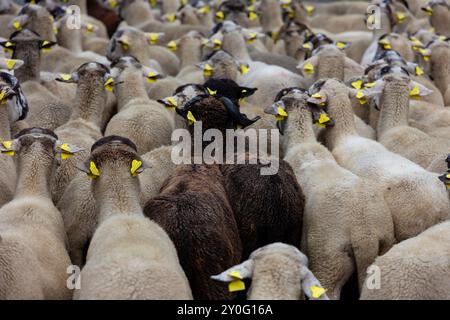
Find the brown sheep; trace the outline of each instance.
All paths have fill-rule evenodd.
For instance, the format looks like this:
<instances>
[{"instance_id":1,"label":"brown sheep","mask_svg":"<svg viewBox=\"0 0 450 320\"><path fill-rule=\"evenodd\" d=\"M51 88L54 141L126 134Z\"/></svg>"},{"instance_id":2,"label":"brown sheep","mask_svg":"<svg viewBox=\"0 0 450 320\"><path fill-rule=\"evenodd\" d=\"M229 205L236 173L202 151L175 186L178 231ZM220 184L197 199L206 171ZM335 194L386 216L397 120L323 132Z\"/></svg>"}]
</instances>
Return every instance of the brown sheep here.
<instances>
[{"instance_id":1,"label":"brown sheep","mask_svg":"<svg viewBox=\"0 0 450 320\"><path fill-rule=\"evenodd\" d=\"M194 299L229 299L233 297L223 285L212 280L211 276L240 262L242 251L241 242L233 213L225 191L224 179L218 165L194 165L179 165L162 186L160 195L152 199L145 205L144 214L157 223L167 232L174 243L182 266L185 271L190 283Z\"/></svg>"},{"instance_id":2,"label":"brown sheep","mask_svg":"<svg viewBox=\"0 0 450 320\"><path fill-rule=\"evenodd\" d=\"M257 158L256 164L250 164L248 160L253 159L252 155L246 154L246 163L234 165L228 164L221 167L224 176L226 188L238 226L243 246L243 259L246 259L253 250L270 243L279 241L298 246L300 243L304 202L304 195L289 164L281 160L272 158L279 166L278 172L272 175L262 175L261 170L266 168L268 164L263 164L262 157ZM229 99L219 95L209 96L196 96L185 105L175 109L179 114L186 118L189 113L202 122L204 132L208 129L218 129L224 135L227 129L232 129L239 125L243 127L249 126L260 118L256 118L251 120L239 111L238 106ZM230 141L224 141L223 151ZM190 126L191 134L194 126Z\"/></svg>"}]
</instances>

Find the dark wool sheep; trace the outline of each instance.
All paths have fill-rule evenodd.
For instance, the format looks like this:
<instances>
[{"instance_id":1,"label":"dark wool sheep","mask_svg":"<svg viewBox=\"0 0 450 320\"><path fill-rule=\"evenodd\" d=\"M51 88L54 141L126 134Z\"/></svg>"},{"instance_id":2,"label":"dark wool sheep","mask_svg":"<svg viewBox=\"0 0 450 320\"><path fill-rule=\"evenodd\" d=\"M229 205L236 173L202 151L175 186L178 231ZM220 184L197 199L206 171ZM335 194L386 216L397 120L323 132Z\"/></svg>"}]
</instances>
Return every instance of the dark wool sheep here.
<instances>
[{"instance_id":1,"label":"dark wool sheep","mask_svg":"<svg viewBox=\"0 0 450 320\"><path fill-rule=\"evenodd\" d=\"M243 259L247 258L251 252L264 245L278 241L300 246L304 200L304 195L289 164L283 160L273 159L279 161L279 171L273 175L261 175L261 168L265 167L262 163L254 164L223 165L221 169L224 175L227 194L233 209L243 246ZM214 128L223 132L227 129L232 128L238 124L244 127L256 121L255 119L251 120L239 111L239 107L229 99L222 97L217 92L217 96L197 96L176 112L185 117L189 110L197 121L202 121L203 130ZM224 143L227 143L224 135Z\"/></svg>"},{"instance_id":2,"label":"dark wool sheep","mask_svg":"<svg viewBox=\"0 0 450 320\"><path fill-rule=\"evenodd\" d=\"M300 247L304 201L304 194L297 181L291 166L281 159L278 173L274 175L260 175L260 169L265 166L260 163L256 165L243 164L239 165L222 165L222 172L225 178L225 186L233 209L243 245L243 259L247 259L251 252L258 248L274 242L281 242Z\"/></svg>"},{"instance_id":3,"label":"dark wool sheep","mask_svg":"<svg viewBox=\"0 0 450 320\"><path fill-rule=\"evenodd\" d=\"M224 188L224 180L222 174L217 165L182 165L177 167L161 188L161 194L147 202L144 211L145 215L160 225L168 234L175 245L182 266L188 278L195 299L229 299L234 296L223 285L214 281L210 277L240 262L242 250L237 225Z\"/></svg>"}]
</instances>

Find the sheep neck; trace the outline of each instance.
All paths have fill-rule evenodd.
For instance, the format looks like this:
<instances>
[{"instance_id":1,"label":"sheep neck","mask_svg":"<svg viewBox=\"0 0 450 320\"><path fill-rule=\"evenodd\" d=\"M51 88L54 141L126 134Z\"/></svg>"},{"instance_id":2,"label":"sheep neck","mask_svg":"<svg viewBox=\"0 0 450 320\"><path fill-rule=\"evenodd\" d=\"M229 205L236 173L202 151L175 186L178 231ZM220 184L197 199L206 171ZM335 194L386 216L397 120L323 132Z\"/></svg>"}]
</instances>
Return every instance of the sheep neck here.
<instances>
[{"instance_id":1,"label":"sheep neck","mask_svg":"<svg viewBox=\"0 0 450 320\"><path fill-rule=\"evenodd\" d=\"M9 117L8 104L3 104L5 105L0 105L0 141L4 140L8 140L11 138L11 134Z\"/></svg>"},{"instance_id":2,"label":"sheep neck","mask_svg":"<svg viewBox=\"0 0 450 320\"><path fill-rule=\"evenodd\" d=\"M378 122L377 132L380 137L390 129L400 126L408 126L409 100L409 89L407 84L402 81L391 81L386 83L381 98L381 110Z\"/></svg>"},{"instance_id":3,"label":"sheep neck","mask_svg":"<svg viewBox=\"0 0 450 320\"><path fill-rule=\"evenodd\" d=\"M317 79L330 78L335 78L340 80L344 80L344 67L345 57L343 54L333 55L329 55L321 56L319 59L318 68L318 72Z\"/></svg>"},{"instance_id":4,"label":"sheep neck","mask_svg":"<svg viewBox=\"0 0 450 320\"><path fill-rule=\"evenodd\" d=\"M141 1L135 1L132 3L127 5L122 9L121 16L129 25L133 26L137 26L154 20L153 14L149 6L149 4Z\"/></svg>"},{"instance_id":5,"label":"sheep neck","mask_svg":"<svg viewBox=\"0 0 450 320\"><path fill-rule=\"evenodd\" d=\"M242 35L237 31L233 31L224 35L222 48L227 51L236 59L242 61L251 61L250 55L249 55L246 44Z\"/></svg>"},{"instance_id":6,"label":"sheep neck","mask_svg":"<svg viewBox=\"0 0 450 320\"><path fill-rule=\"evenodd\" d=\"M450 9L445 6L441 5L436 5L438 6L434 6L432 15L430 18L430 22L431 24L435 29L437 33L442 34L448 36L449 34L449 29L450 23L449 25L450 17Z\"/></svg>"},{"instance_id":7,"label":"sheep neck","mask_svg":"<svg viewBox=\"0 0 450 320\"><path fill-rule=\"evenodd\" d=\"M354 120L354 116L350 101L347 94L347 90L343 89L344 93L334 92L331 94L327 94L328 98L328 112L331 117L335 122L334 126L327 129L326 134L326 139L329 146L332 149L338 144L339 140L344 138L350 135L356 134L356 132Z\"/></svg>"},{"instance_id":8,"label":"sheep neck","mask_svg":"<svg viewBox=\"0 0 450 320\"><path fill-rule=\"evenodd\" d=\"M263 32L277 32L283 25L281 10L278 2L274 1L271 3L267 3L265 7L262 10L261 15L261 19L260 19Z\"/></svg>"},{"instance_id":9,"label":"sheep neck","mask_svg":"<svg viewBox=\"0 0 450 320\"><path fill-rule=\"evenodd\" d=\"M56 169L53 165L54 160L53 155L42 149L37 143L29 148L30 149L23 153L18 152L16 165L18 177L14 199L29 196L35 196L51 199L50 186L50 182L52 175L52 170Z\"/></svg>"},{"instance_id":10,"label":"sheep neck","mask_svg":"<svg viewBox=\"0 0 450 320\"><path fill-rule=\"evenodd\" d=\"M188 66L192 66L198 64L201 60L201 47L200 40L196 39L187 39L183 44L180 54L181 65L180 70Z\"/></svg>"},{"instance_id":11,"label":"sheep neck","mask_svg":"<svg viewBox=\"0 0 450 320\"><path fill-rule=\"evenodd\" d=\"M99 221L101 222L117 214L128 215L143 214L139 199L139 193L140 193L138 181L134 181L138 178L133 178L128 170L121 170L115 166L106 166L105 168L101 168L101 176L94 183L94 193L99 210Z\"/></svg>"},{"instance_id":12,"label":"sheep neck","mask_svg":"<svg viewBox=\"0 0 450 320\"><path fill-rule=\"evenodd\" d=\"M28 26L29 29L39 34L42 40L55 41L56 41L56 37L53 26L53 22L51 18L50 14L46 13L46 16L32 17L30 22Z\"/></svg>"},{"instance_id":13,"label":"sheep neck","mask_svg":"<svg viewBox=\"0 0 450 320\"><path fill-rule=\"evenodd\" d=\"M163 13L167 14L168 13L173 13L177 12L177 11L180 6L181 5L179 0L163 0L162 3L162 5Z\"/></svg>"},{"instance_id":14,"label":"sheep neck","mask_svg":"<svg viewBox=\"0 0 450 320\"><path fill-rule=\"evenodd\" d=\"M89 79L80 79L79 83L78 83L75 101L75 107L72 113L71 120L79 119L79 118L92 123L100 127L107 97L102 78L91 78Z\"/></svg>"},{"instance_id":15,"label":"sheep neck","mask_svg":"<svg viewBox=\"0 0 450 320\"><path fill-rule=\"evenodd\" d=\"M34 48L22 48L18 45L19 47L15 50L13 55L13 59L19 59L24 61L24 65L20 68L14 71L16 77L20 82L31 81L40 81L41 58L39 50Z\"/></svg>"},{"instance_id":16,"label":"sheep neck","mask_svg":"<svg viewBox=\"0 0 450 320\"><path fill-rule=\"evenodd\" d=\"M263 260L259 263L255 263L255 267L253 274L251 289L249 295L249 300L267 299L282 300L299 300L301 295L301 278L297 268L292 267L292 262L286 259L279 260L281 261L272 260L262 266ZM287 264L291 266L291 268L286 268ZM283 269L282 273L278 272Z\"/></svg>"},{"instance_id":17,"label":"sheep neck","mask_svg":"<svg viewBox=\"0 0 450 320\"><path fill-rule=\"evenodd\" d=\"M444 95L450 83L450 48L446 47L438 48L433 50L431 57L431 73L434 79L435 84Z\"/></svg>"},{"instance_id":18,"label":"sheep neck","mask_svg":"<svg viewBox=\"0 0 450 320\"><path fill-rule=\"evenodd\" d=\"M316 142L314 131L312 127L312 116L310 111L307 107L304 101L296 100L292 102L292 106L287 108L290 110L287 120L285 132L284 134L286 143L285 150L288 150L292 147L298 144L303 143L312 143Z\"/></svg>"},{"instance_id":19,"label":"sheep neck","mask_svg":"<svg viewBox=\"0 0 450 320\"><path fill-rule=\"evenodd\" d=\"M118 111L121 111L130 101L135 100L141 100L145 102L149 102L150 100L147 93L144 85L144 81L141 69L128 69L124 70L119 78L118 82L121 82L116 87L117 96L118 102Z\"/></svg>"},{"instance_id":20,"label":"sheep neck","mask_svg":"<svg viewBox=\"0 0 450 320\"><path fill-rule=\"evenodd\" d=\"M82 44L82 37L81 30L79 29L71 30L67 28L66 29L66 24L67 20L65 19L61 25L61 27L57 35L58 43L61 46L69 50L74 53L80 53L83 51Z\"/></svg>"}]
</instances>

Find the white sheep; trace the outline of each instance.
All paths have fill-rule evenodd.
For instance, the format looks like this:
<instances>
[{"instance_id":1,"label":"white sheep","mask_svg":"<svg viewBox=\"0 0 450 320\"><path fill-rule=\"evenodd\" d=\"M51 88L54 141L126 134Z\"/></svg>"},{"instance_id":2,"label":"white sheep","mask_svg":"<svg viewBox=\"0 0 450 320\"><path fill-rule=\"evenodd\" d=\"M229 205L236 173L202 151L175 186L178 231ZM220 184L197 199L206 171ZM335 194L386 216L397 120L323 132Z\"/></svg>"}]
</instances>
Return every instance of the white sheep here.
<instances>
[{"instance_id":1,"label":"white sheep","mask_svg":"<svg viewBox=\"0 0 450 320\"><path fill-rule=\"evenodd\" d=\"M55 173L57 163L69 147L74 152L75 148L59 142L57 137L52 131L38 128L32 128L21 131L16 138L7 147L3 144L0 149L4 153L13 154L16 161L18 178L16 190L13 200L1 208L0 216L0 299L70 299L72 294L67 285L67 270L71 263L66 248L67 241L63 223L60 213L53 204L50 191L51 178Z\"/></svg>"},{"instance_id":2,"label":"white sheep","mask_svg":"<svg viewBox=\"0 0 450 320\"><path fill-rule=\"evenodd\" d=\"M247 295L249 300L298 300L302 298L302 291L311 299L322 300L329 300L323 287L313 274L308 268L308 258L294 246L278 242L267 245L256 250L250 255L249 259L238 265L232 267L218 275L211 276L214 280L231 283L244 279L251 278L252 283Z\"/></svg>"},{"instance_id":3,"label":"white sheep","mask_svg":"<svg viewBox=\"0 0 450 320\"><path fill-rule=\"evenodd\" d=\"M139 181L136 176L144 170L145 165L137 154L135 145L126 138L110 136L97 141L88 160L79 167L93 178L92 185L93 194L99 210L99 224L89 245L86 264L82 270L80 289L75 292L74 299L192 299L192 294L185 274L180 265L175 247L166 232L154 222L144 216L139 201Z\"/></svg>"}]
</instances>

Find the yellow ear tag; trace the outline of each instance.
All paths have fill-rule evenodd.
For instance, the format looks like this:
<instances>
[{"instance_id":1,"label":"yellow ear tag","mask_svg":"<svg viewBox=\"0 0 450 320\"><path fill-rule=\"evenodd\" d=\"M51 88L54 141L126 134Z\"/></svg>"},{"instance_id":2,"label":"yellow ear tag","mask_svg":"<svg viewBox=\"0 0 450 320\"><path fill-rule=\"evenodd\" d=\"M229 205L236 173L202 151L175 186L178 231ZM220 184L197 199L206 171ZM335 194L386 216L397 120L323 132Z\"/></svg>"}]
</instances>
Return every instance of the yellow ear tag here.
<instances>
[{"instance_id":1,"label":"yellow ear tag","mask_svg":"<svg viewBox=\"0 0 450 320\"><path fill-rule=\"evenodd\" d=\"M197 121L191 111L188 111L187 117L188 123L188 125L192 125Z\"/></svg>"},{"instance_id":2,"label":"yellow ear tag","mask_svg":"<svg viewBox=\"0 0 450 320\"><path fill-rule=\"evenodd\" d=\"M257 38L257 37L256 33L251 33L249 34L250 38L245 41L249 44L252 44Z\"/></svg>"},{"instance_id":3,"label":"yellow ear tag","mask_svg":"<svg viewBox=\"0 0 450 320\"><path fill-rule=\"evenodd\" d=\"M252 11L251 10L248 14L248 19L251 21L253 21L257 19L258 17L256 13Z\"/></svg>"},{"instance_id":4,"label":"yellow ear tag","mask_svg":"<svg viewBox=\"0 0 450 320\"><path fill-rule=\"evenodd\" d=\"M18 60L10 59L5 59L5 63L7 67L8 70L13 70L14 67L17 61Z\"/></svg>"},{"instance_id":5,"label":"yellow ear tag","mask_svg":"<svg viewBox=\"0 0 450 320\"><path fill-rule=\"evenodd\" d=\"M230 282L228 286L229 292L233 292L245 290L245 283L241 280L235 280L231 282Z\"/></svg>"},{"instance_id":6,"label":"yellow ear tag","mask_svg":"<svg viewBox=\"0 0 450 320\"><path fill-rule=\"evenodd\" d=\"M108 0L109 6L112 8L116 8L118 4L117 0Z\"/></svg>"},{"instance_id":7,"label":"yellow ear tag","mask_svg":"<svg viewBox=\"0 0 450 320\"><path fill-rule=\"evenodd\" d=\"M176 19L176 15L174 14L170 14L166 16L166 20L169 22L174 22Z\"/></svg>"},{"instance_id":8,"label":"yellow ear tag","mask_svg":"<svg viewBox=\"0 0 450 320\"><path fill-rule=\"evenodd\" d=\"M219 12L216 12L215 16L218 21L223 21L224 19L224 13L221 11L217 11Z\"/></svg>"},{"instance_id":9,"label":"yellow ear tag","mask_svg":"<svg viewBox=\"0 0 450 320\"><path fill-rule=\"evenodd\" d=\"M414 86L412 90L410 92L410 96L414 98L420 98L420 90L418 86Z\"/></svg>"},{"instance_id":10,"label":"yellow ear tag","mask_svg":"<svg viewBox=\"0 0 450 320\"><path fill-rule=\"evenodd\" d=\"M222 41L218 39L215 39L212 41L214 45L213 48L215 50L219 50L221 48L222 42Z\"/></svg>"},{"instance_id":11,"label":"yellow ear tag","mask_svg":"<svg viewBox=\"0 0 450 320\"><path fill-rule=\"evenodd\" d=\"M310 97L317 99L321 99L322 97L320 93L316 93L314 94Z\"/></svg>"},{"instance_id":12,"label":"yellow ear tag","mask_svg":"<svg viewBox=\"0 0 450 320\"><path fill-rule=\"evenodd\" d=\"M62 80L66 81L70 81L72 78L73 77L69 74L61 74L59 75Z\"/></svg>"},{"instance_id":13,"label":"yellow ear tag","mask_svg":"<svg viewBox=\"0 0 450 320\"><path fill-rule=\"evenodd\" d=\"M242 280L243 279L239 272L240 271L233 271L231 272L227 275L236 279Z\"/></svg>"},{"instance_id":14,"label":"yellow ear tag","mask_svg":"<svg viewBox=\"0 0 450 320\"><path fill-rule=\"evenodd\" d=\"M314 72L314 66L310 63L306 63L303 68L304 72L308 74L313 74Z\"/></svg>"},{"instance_id":15,"label":"yellow ear tag","mask_svg":"<svg viewBox=\"0 0 450 320\"><path fill-rule=\"evenodd\" d=\"M213 72L213 70L212 66L206 63L204 66L203 71L203 73L205 77L209 77L212 76Z\"/></svg>"},{"instance_id":16,"label":"yellow ear tag","mask_svg":"<svg viewBox=\"0 0 450 320\"><path fill-rule=\"evenodd\" d=\"M100 174L99 170L93 161L91 161L90 164L90 174L88 174L89 177L93 179L94 179L101 175Z\"/></svg>"},{"instance_id":17,"label":"yellow ear tag","mask_svg":"<svg viewBox=\"0 0 450 320\"><path fill-rule=\"evenodd\" d=\"M305 43L301 46L304 48L310 50L312 49L312 47L310 43Z\"/></svg>"},{"instance_id":18,"label":"yellow ear tag","mask_svg":"<svg viewBox=\"0 0 450 320\"><path fill-rule=\"evenodd\" d=\"M385 50L390 50L392 49L391 45L389 41L385 39L382 40L381 41L380 39L379 44L381 44Z\"/></svg>"},{"instance_id":19,"label":"yellow ear tag","mask_svg":"<svg viewBox=\"0 0 450 320\"><path fill-rule=\"evenodd\" d=\"M176 42L172 40L172 42L171 40L168 44L167 42L167 46L171 51L175 51L177 50L177 46Z\"/></svg>"},{"instance_id":20,"label":"yellow ear tag","mask_svg":"<svg viewBox=\"0 0 450 320\"><path fill-rule=\"evenodd\" d=\"M433 12L433 9L432 8L428 6L428 8L427 6L424 10L428 16L432 16Z\"/></svg>"},{"instance_id":21,"label":"yellow ear tag","mask_svg":"<svg viewBox=\"0 0 450 320\"><path fill-rule=\"evenodd\" d=\"M113 87L114 81L112 77L109 77L104 84L104 86L106 90L111 92L113 91Z\"/></svg>"},{"instance_id":22,"label":"yellow ear tag","mask_svg":"<svg viewBox=\"0 0 450 320\"><path fill-rule=\"evenodd\" d=\"M213 95L217 94L217 90L215 90L215 91L211 89L208 87L207 86L207 90L210 95Z\"/></svg>"},{"instance_id":23,"label":"yellow ear tag","mask_svg":"<svg viewBox=\"0 0 450 320\"><path fill-rule=\"evenodd\" d=\"M123 50L127 51L129 48L129 43L126 41L122 41L121 44Z\"/></svg>"},{"instance_id":24,"label":"yellow ear tag","mask_svg":"<svg viewBox=\"0 0 450 320\"><path fill-rule=\"evenodd\" d=\"M305 8L308 15L311 16L315 9L316 8L312 5L306 5Z\"/></svg>"},{"instance_id":25,"label":"yellow ear tag","mask_svg":"<svg viewBox=\"0 0 450 320\"><path fill-rule=\"evenodd\" d=\"M244 75L248 73L249 71L249 66L248 68L246 64L241 64L240 67L240 71L242 75Z\"/></svg>"},{"instance_id":26,"label":"yellow ear tag","mask_svg":"<svg viewBox=\"0 0 450 320\"><path fill-rule=\"evenodd\" d=\"M279 106L277 109L277 115L275 116L276 120L276 122L283 121L287 116L288 118L288 114L285 111L284 109Z\"/></svg>"},{"instance_id":27,"label":"yellow ear tag","mask_svg":"<svg viewBox=\"0 0 450 320\"><path fill-rule=\"evenodd\" d=\"M355 81L351 83L352 87L359 90L360 88L361 90L362 84L362 80L358 80L356 81Z\"/></svg>"},{"instance_id":28,"label":"yellow ear tag","mask_svg":"<svg viewBox=\"0 0 450 320\"><path fill-rule=\"evenodd\" d=\"M146 78L147 78L147 82L150 83L155 83L157 81L156 76L159 75L155 72L151 71L149 73L148 71Z\"/></svg>"},{"instance_id":29,"label":"yellow ear tag","mask_svg":"<svg viewBox=\"0 0 450 320\"><path fill-rule=\"evenodd\" d=\"M13 26L15 30L16 29L18 31L19 31L23 28L22 27L20 23L21 22L17 20L13 22Z\"/></svg>"},{"instance_id":30,"label":"yellow ear tag","mask_svg":"<svg viewBox=\"0 0 450 320\"><path fill-rule=\"evenodd\" d=\"M50 41L46 40L44 40L41 45L41 48L44 53L50 52L51 51L51 47L48 45L50 45Z\"/></svg>"},{"instance_id":31,"label":"yellow ear tag","mask_svg":"<svg viewBox=\"0 0 450 320\"><path fill-rule=\"evenodd\" d=\"M5 100L5 91L1 90L3 91L0 91L0 104L6 104L7 100L6 98Z\"/></svg>"},{"instance_id":32,"label":"yellow ear tag","mask_svg":"<svg viewBox=\"0 0 450 320\"><path fill-rule=\"evenodd\" d=\"M375 20L375 19L374 15L369 15L367 19L367 22L371 24L373 24Z\"/></svg>"},{"instance_id":33,"label":"yellow ear tag","mask_svg":"<svg viewBox=\"0 0 450 320\"><path fill-rule=\"evenodd\" d=\"M365 83L364 86L364 87L369 88L371 88L375 86L375 82L367 82L369 83Z\"/></svg>"},{"instance_id":34,"label":"yellow ear tag","mask_svg":"<svg viewBox=\"0 0 450 320\"><path fill-rule=\"evenodd\" d=\"M2 154L10 156L14 156L14 150L8 150L11 149L12 145L12 141L3 141L2 144L6 149L9 149L5 151L0 152L2 153Z\"/></svg>"},{"instance_id":35,"label":"yellow ear tag","mask_svg":"<svg viewBox=\"0 0 450 320\"><path fill-rule=\"evenodd\" d=\"M365 94L361 91L358 91L356 95L356 98L360 101L358 102L362 105L366 104Z\"/></svg>"},{"instance_id":36,"label":"yellow ear tag","mask_svg":"<svg viewBox=\"0 0 450 320\"><path fill-rule=\"evenodd\" d=\"M92 24L88 23L86 26L86 31L90 33L92 33L94 30L94 26Z\"/></svg>"},{"instance_id":37,"label":"yellow ear tag","mask_svg":"<svg viewBox=\"0 0 450 320\"><path fill-rule=\"evenodd\" d=\"M424 74L424 71L418 66L417 65L415 69L416 75L416 76L420 76L420 75Z\"/></svg>"},{"instance_id":38,"label":"yellow ear tag","mask_svg":"<svg viewBox=\"0 0 450 320\"><path fill-rule=\"evenodd\" d=\"M166 108L173 109L177 107L177 103L175 99L172 97L170 97L166 99L169 104L170 102L170 106L166 106L168 107Z\"/></svg>"},{"instance_id":39,"label":"yellow ear tag","mask_svg":"<svg viewBox=\"0 0 450 320\"><path fill-rule=\"evenodd\" d=\"M142 161L137 160L133 160L132 163L130 171L132 176L135 177L139 174L135 172L142 166Z\"/></svg>"},{"instance_id":40,"label":"yellow ear tag","mask_svg":"<svg viewBox=\"0 0 450 320\"><path fill-rule=\"evenodd\" d=\"M159 34L157 33L150 33L149 35L150 43L153 44L157 44L157 42L159 38Z\"/></svg>"},{"instance_id":41,"label":"yellow ear tag","mask_svg":"<svg viewBox=\"0 0 450 320\"><path fill-rule=\"evenodd\" d=\"M65 160L73 156L72 150L68 144L65 143L61 145L60 148L62 150L61 155L61 159L64 160Z\"/></svg>"},{"instance_id":42,"label":"yellow ear tag","mask_svg":"<svg viewBox=\"0 0 450 320\"><path fill-rule=\"evenodd\" d=\"M205 14L210 12L210 7L207 5L206 5L202 7L197 11L200 13Z\"/></svg>"},{"instance_id":43,"label":"yellow ear tag","mask_svg":"<svg viewBox=\"0 0 450 320\"><path fill-rule=\"evenodd\" d=\"M347 43L342 42L338 42L337 41L336 46L341 49L345 49L347 45L345 44Z\"/></svg>"},{"instance_id":44,"label":"yellow ear tag","mask_svg":"<svg viewBox=\"0 0 450 320\"><path fill-rule=\"evenodd\" d=\"M401 24L402 23L403 23L406 17L405 13L401 12L397 12L396 14L397 22Z\"/></svg>"},{"instance_id":45,"label":"yellow ear tag","mask_svg":"<svg viewBox=\"0 0 450 320\"><path fill-rule=\"evenodd\" d=\"M312 297L316 299L320 298L326 291L327 290L323 288L314 285L310 287L311 293L312 293Z\"/></svg>"}]
</instances>

